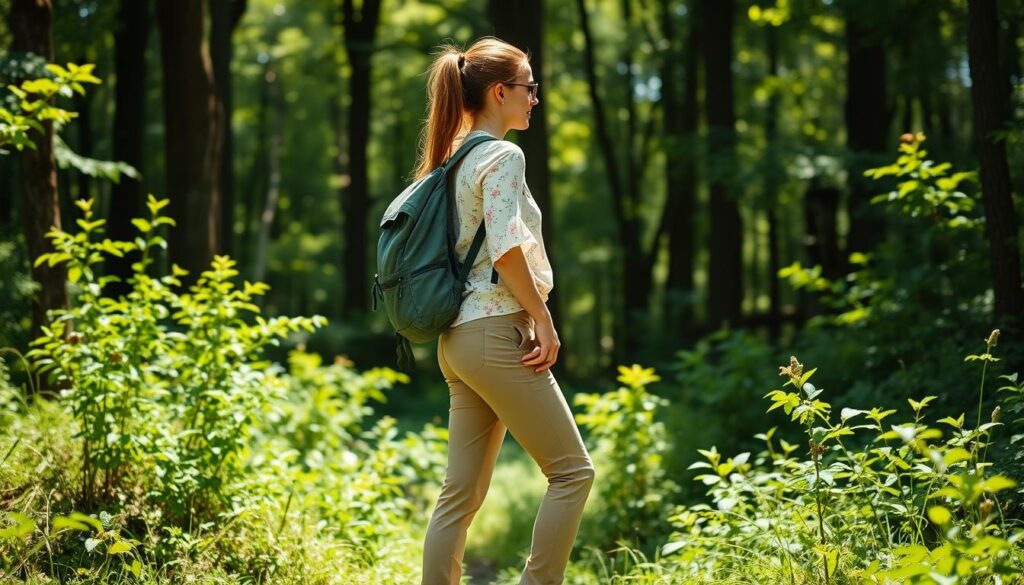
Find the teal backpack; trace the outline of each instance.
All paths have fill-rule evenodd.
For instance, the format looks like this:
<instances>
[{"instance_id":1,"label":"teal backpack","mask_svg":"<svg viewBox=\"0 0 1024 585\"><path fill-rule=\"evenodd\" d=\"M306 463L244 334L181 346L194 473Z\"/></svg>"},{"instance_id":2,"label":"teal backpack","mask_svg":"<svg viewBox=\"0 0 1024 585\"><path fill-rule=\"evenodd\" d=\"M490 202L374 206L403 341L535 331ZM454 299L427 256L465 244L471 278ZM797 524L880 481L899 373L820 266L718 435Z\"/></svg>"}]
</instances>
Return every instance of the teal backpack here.
<instances>
[{"instance_id":1,"label":"teal backpack","mask_svg":"<svg viewBox=\"0 0 1024 585\"><path fill-rule=\"evenodd\" d=\"M455 252L457 225L454 218L454 197L450 192L450 174L467 153L478 144L496 139L490 136L478 136L466 141L446 163L410 185L392 201L383 216L377 250L377 270L372 289L373 311L382 303L398 339L398 366L409 370L415 365L410 342L420 343L436 339L457 318L462 301L465 282L483 242L485 231L483 222L476 233L464 262L459 262Z\"/></svg>"}]
</instances>

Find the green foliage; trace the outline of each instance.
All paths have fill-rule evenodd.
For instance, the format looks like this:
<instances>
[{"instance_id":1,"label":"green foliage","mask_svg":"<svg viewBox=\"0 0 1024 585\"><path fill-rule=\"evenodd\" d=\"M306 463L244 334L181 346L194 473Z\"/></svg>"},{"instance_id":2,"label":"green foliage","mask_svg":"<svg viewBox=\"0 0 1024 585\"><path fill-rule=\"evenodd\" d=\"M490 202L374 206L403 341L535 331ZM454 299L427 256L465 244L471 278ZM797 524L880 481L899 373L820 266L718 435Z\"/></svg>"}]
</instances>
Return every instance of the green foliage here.
<instances>
[{"instance_id":1,"label":"green foliage","mask_svg":"<svg viewBox=\"0 0 1024 585\"><path fill-rule=\"evenodd\" d=\"M43 77L23 81L17 86L9 85L8 89L18 100L17 106L12 109L0 106L0 153L4 152L4 147L12 147L20 151L27 147L32 149L36 148L30 136L31 130L42 131L42 123L51 121L60 126L74 118L76 114L52 105L51 100L58 95L67 98L75 93L85 95L84 83L97 84L101 81L92 74L94 65L88 64L79 66L69 62L66 68L53 64L48 64L46 68L51 77Z\"/></svg>"},{"instance_id":2,"label":"green foliage","mask_svg":"<svg viewBox=\"0 0 1024 585\"><path fill-rule=\"evenodd\" d=\"M55 251L38 257L37 263L67 264L69 280L78 286L75 306L57 313L29 355L62 389L62 401L78 422L82 453L81 495L86 502L138 483L175 520L186 524L209 517L227 504L224 486L239 470L251 422L280 389L259 357L265 347L296 331L311 331L323 323L323 318L256 318L250 325L242 316L259 313L253 299L266 291L266 285L246 283L239 290L231 280L238 275L232 260L220 256L186 293L178 293L184 271L172 266L172 274L154 279L146 273L153 249L166 244L155 228L173 222L159 213L167 202L149 198L150 219L134 219L140 237L130 243L102 239L104 219L94 219L91 200L77 201L84 216L76 222L81 230L74 235L55 229L49 235ZM106 256L139 255L128 282L132 292L117 300L103 296L103 286L115 277L98 275L98 268Z\"/></svg>"},{"instance_id":3,"label":"green foliage","mask_svg":"<svg viewBox=\"0 0 1024 585\"><path fill-rule=\"evenodd\" d=\"M902 212L912 217L924 216L939 225L950 228L976 228L980 220L971 213L976 207L976 201L958 189L965 181L976 181L976 172L951 172L952 164L947 162L939 163L926 159L927 153L921 146L925 139L924 133L919 132L914 134L907 133L902 136L899 150L901 154L894 164L866 170L864 175L873 179L893 177L899 180L898 188L888 193L874 197L872 203L888 203L898 205Z\"/></svg>"},{"instance_id":4,"label":"green foliage","mask_svg":"<svg viewBox=\"0 0 1024 585\"><path fill-rule=\"evenodd\" d=\"M138 180L142 177L137 170L127 163L114 161L105 161L82 156L74 152L63 140L58 134L54 136L54 153L57 164L62 169L73 168L87 176L109 180L115 183L119 183L122 176Z\"/></svg>"},{"instance_id":5,"label":"green foliage","mask_svg":"<svg viewBox=\"0 0 1024 585\"><path fill-rule=\"evenodd\" d=\"M999 377L1006 381L1004 386L1000 387L998 391L1007 393L1003 400L1001 411L994 412L992 418L997 419L1001 416L1006 418L1006 424L1020 432L1010 435L1009 442L1011 454L1011 460L1018 471L1024 468L1024 450L1019 446L1024 439L1024 381L1021 381L1018 373L1007 375Z\"/></svg>"},{"instance_id":6,"label":"green foliage","mask_svg":"<svg viewBox=\"0 0 1024 585\"><path fill-rule=\"evenodd\" d=\"M932 397L909 401L914 418L895 425L889 419L896 410L843 408L837 421L829 404L819 399L823 392L808 381L815 371L805 372L795 358L780 372L797 391L774 390L768 394L773 409L780 408L804 428L808 438L808 452L801 457L798 446L774 437L775 429L758 436L766 446L756 456L746 452L726 460L715 448L700 451L705 459L692 466L706 471L696 479L708 486L711 503L682 507L670 518L678 531L662 551L673 556L680 571L694 579L723 572L755 579L792 582L949 583L1016 582L1024 573L1023 531L1004 519L1000 498L1015 482L990 470L984 456L998 420L967 428L963 417L947 417L930 426L923 420Z\"/></svg>"},{"instance_id":7,"label":"green foliage","mask_svg":"<svg viewBox=\"0 0 1024 585\"><path fill-rule=\"evenodd\" d=\"M888 195L875 198L893 212L889 217L887 237L876 244L870 255L854 251L849 258L847 275L836 278L825 278L821 268L792 264L778 272L794 289L814 295L829 311L814 318L792 339L793 350L818 362L830 363L827 382L846 381L836 395L838 402L873 403L888 407L896 404L895 397L934 393L945 409L966 410L976 384L956 359L973 341L967 332L991 327L991 277L985 257L985 243L974 200L957 190L971 175L929 160L921 147L923 135L908 135L894 164L868 172L873 178L899 180ZM1006 354L1012 359L1019 349L1010 344Z\"/></svg>"},{"instance_id":8,"label":"green foliage","mask_svg":"<svg viewBox=\"0 0 1024 585\"><path fill-rule=\"evenodd\" d=\"M249 465L252 489L273 479L273 487L263 488L275 497L295 503L298 513L313 513L324 522L325 533L355 546L366 564L373 564L407 530L410 522L425 506L424 487L436 483L444 472L447 432L429 424L419 433L407 432L402 436L393 418L383 417L370 426L368 422L374 411L369 402L386 400L384 392L409 378L390 369L376 368L359 373L342 357L325 367L318 355L298 351L291 352L285 394L271 405L253 433L255 456Z\"/></svg>"},{"instance_id":9,"label":"green foliage","mask_svg":"<svg viewBox=\"0 0 1024 585\"><path fill-rule=\"evenodd\" d=\"M635 364L629 368L620 365L618 381L623 385L616 390L602 394L577 394L573 403L584 407L584 413L576 415L576 421L586 429L595 445L592 451L601 479L598 483L598 499L602 508L597 514L600 538L611 544L620 539L641 545L657 537L664 517L678 488L665 474L665 460L670 450L664 425L655 418L659 407L665 407L669 401L649 393L644 387L661 379L652 368L643 368Z\"/></svg>"},{"instance_id":10,"label":"green foliage","mask_svg":"<svg viewBox=\"0 0 1024 585\"><path fill-rule=\"evenodd\" d=\"M21 236L12 234L7 238L0 239L0 272L6 276L0 280L0 347L25 347L28 342L30 326L30 305L32 296L39 287L30 277L27 270L26 253Z\"/></svg>"},{"instance_id":11,"label":"green foliage","mask_svg":"<svg viewBox=\"0 0 1024 585\"><path fill-rule=\"evenodd\" d=\"M677 453L693 452L697 448L711 442L720 446L739 447L745 432L764 423L764 414L753 409L738 407L761 395L765 382L763 373L775 362L774 349L766 342L750 332L722 330L702 339L691 349L678 351L678 361L673 366L676 390L668 409L669 425ZM700 424L712 417L719 417L722 412L730 412L713 426ZM675 457L671 465L685 465L683 458ZM678 469L673 472L673 477L682 477ZM694 432L694 428L700 428L700 434Z\"/></svg>"}]
</instances>

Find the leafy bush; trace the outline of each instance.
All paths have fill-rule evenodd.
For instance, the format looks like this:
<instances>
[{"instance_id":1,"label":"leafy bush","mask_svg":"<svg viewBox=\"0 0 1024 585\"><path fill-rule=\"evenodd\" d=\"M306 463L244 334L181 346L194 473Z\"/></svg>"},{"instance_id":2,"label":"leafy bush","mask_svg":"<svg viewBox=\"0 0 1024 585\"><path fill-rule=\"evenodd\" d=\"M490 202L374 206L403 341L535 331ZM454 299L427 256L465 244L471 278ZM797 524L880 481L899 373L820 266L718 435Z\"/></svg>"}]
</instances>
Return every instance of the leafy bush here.
<instances>
[{"instance_id":1,"label":"leafy bush","mask_svg":"<svg viewBox=\"0 0 1024 585\"><path fill-rule=\"evenodd\" d=\"M76 301L70 309L57 311L30 353L41 372L47 372L62 388L62 401L77 421L81 450L81 499L89 503L136 484L169 515L170 520L186 526L210 518L230 504L224 486L239 470L250 423L280 389L268 373L268 364L257 361L263 348L294 332L311 331L323 322L322 317L264 319L258 316L248 325L241 316L259 311L252 299L266 291L266 285L247 283L239 290L232 281L238 274L231 259L220 256L186 293L178 293L184 271L174 266L171 275L153 279L147 273L152 250L165 244L155 229L173 221L159 214L167 202L149 198L150 218L133 220L141 236L131 243L102 239L104 220L94 218L90 199L76 202L83 212L77 235L54 229L48 234L56 252L41 255L36 263L67 264L69 280L77 287ZM103 286L116 278L97 274L97 268L107 255L120 256L137 252L128 295L117 299L103 297Z\"/></svg>"},{"instance_id":2,"label":"leafy bush","mask_svg":"<svg viewBox=\"0 0 1024 585\"><path fill-rule=\"evenodd\" d=\"M603 539L609 547L621 538L634 545L642 546L658 538L666 514L671 508L672 499L679 487L665 476L665 459L670 449L664 424L655 420L658 408L667 406L667 400L651 394L644 387L661 379L651 369L633 365L630 369L620 365L618 381L623 385L616 390L602 394L576 394L574 404L585 407L584 413L576 415L576 421L588 431L590 440L595 443L592 453L602 479L598 482L597 499L599 508L592 517L596 523L594 537Z\"/></svg>"},{"instance_id":3,"label":"leafy bush","mask_svg":"<svg viewBox=\"0 0 1024 585\"><path fill-rule=\"evenodd\" d=\"M769 410L781 409L804 428L809 446L806 456L798 455L799 446L774 438L775 428L758 436L766 445L758 454L743 453L727 458L713 448L701 452L705 459L692 465L705 472L697 478L706 485L713 505L701 504L681 508L670 518L677 531L662 552L672 555L679 571L695 579L725 572L769 581L810 582L1007 583L1024 576L1024 551L1019 547L1024 531L1005 519L1003 494L1015 484L1003 475L991 473L986 454L993 430L1002 424L996 420L966 425L965 416L941 418L934 427L925 423L925 412L933 397L909 401L914 417L897 425L887 420L896 410L843 408L836 421L830 404L819 399L824 392L809 382L812 375L794 358L781 372L795 391L775 390L766 395L773 402ZM988 338L986 353L967 358L990 364L997 334ZM982 404L985 376L984 371L978 401ZM865 442L861 448L852 447L857 439ZM943 428L951 434L943 440Z\"/></svg>"},{"instance_id":4,"label":"leafy bush","mask_svg":"<svg viewBox=\"0 0 1024 585\"><path fill-rule=\"evenodd\" d=\"M271 480L277 488L268 490L278 501L294 502L294 510L304 514L313 513L323 525L325 535L351 543L367 566L374 564L395 541L408 534L409 523L429 505L423 488L440 480L446 461L447 431L428 424L421 432L400 434L394 418L384 417L367 426L374 412L370 401L384 402L386 391L409 378L390 369L375 368L359 374L344 357L325 367L320 356L299 350L290 353L285 395L271 405L254 432L254 456L249 465L253 490Z\"/></svg>"}]
</instances>

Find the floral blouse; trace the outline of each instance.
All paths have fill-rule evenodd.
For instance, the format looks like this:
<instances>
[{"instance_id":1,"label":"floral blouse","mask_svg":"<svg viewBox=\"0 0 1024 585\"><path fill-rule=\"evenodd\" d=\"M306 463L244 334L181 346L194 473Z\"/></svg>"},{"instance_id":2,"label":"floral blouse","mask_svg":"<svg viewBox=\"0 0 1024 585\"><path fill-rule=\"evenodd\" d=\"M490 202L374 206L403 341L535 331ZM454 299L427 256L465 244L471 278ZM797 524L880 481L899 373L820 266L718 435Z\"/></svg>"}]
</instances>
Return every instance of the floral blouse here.
<instances>
[{"instance_id":1,"label":"floral blouse","mask_svg":"<svg viewBox=\"0 0 1024 585\"><path fill-rule=\"evenodd\" d=\"M452 326L480 318L514 313L524 309L499 277L497 285L491 282L493 262L517 246L521 246L540 295L546 301L553 286L553 273L541 236L541 212L525 183L525 158L521 149L513 143L501 139L478 145L466 155L456 173L454 190L459 226L456 253L461 260L465 258L481 221L485 222L486 237L469 274L460 313ZM487 132L475 131L468 134L464 138Z\"/></svg>"}]
</instances>

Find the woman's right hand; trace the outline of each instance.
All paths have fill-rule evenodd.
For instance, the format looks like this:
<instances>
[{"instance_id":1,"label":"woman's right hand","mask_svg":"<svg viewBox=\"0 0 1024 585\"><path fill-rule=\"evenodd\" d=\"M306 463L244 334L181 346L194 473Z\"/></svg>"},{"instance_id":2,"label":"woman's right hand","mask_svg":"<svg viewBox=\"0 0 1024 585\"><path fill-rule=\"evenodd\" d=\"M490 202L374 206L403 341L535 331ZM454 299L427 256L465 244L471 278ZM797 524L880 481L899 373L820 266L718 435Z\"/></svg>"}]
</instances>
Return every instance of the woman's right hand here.
<instances>
[{"instance_id":1,"label":"woman's right hand","mask_svg":"<svg viewBox=\"0 0 1024 585\"><path fill-rule=\"evenodd\" d=\"M561 344L556 330L550 316L535 323L535 334L538 345L523 357L521 361L526 366L535 366L535 372L541 372L553 366L557 359Z\"/></svg>"}]
</instances>

